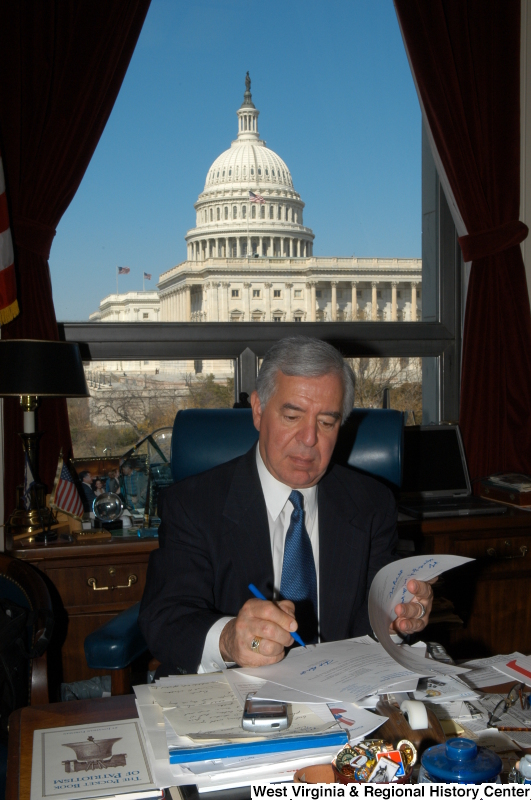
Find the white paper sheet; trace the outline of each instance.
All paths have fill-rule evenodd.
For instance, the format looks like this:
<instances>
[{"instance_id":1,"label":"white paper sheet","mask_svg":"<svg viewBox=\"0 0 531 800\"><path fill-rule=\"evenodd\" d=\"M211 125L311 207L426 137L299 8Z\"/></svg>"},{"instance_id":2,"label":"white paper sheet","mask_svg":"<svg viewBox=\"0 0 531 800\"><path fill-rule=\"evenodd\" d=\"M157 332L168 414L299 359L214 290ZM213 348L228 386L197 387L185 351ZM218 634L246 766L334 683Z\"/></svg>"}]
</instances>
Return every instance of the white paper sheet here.
<instances>
[{"instance_id":1,"label":"white paper sheet","mask_svg":"<svg viewBox=\"0 0 531 800\"><path fill-rule=\"evenodd\" d=\"M389 626L396 617L394 609L397 604L410 601L413 597L406 587L408 580L413 579L424 581L434 578L448 570L468 562L474 559L457 556L438 555L436 556L416 556L393 562L380 570L375 577L371 585L368 604L371 626L379 641L387 653L399 664L413 672L429 677L439 674L456 674L466 672L466 668L449 665L430 659L425 659L414 652L414 648L407 648L394 644L389 633Z\"/></svg>"},{"instance_id":2,"label":"white paper sheet","mask_svg":"<svg viewBox=\"0 0 531 800\"><path fill-rule=\"evenodd\" d=\"M507 676L503 674L495 668L495 664L501 664L519 656L520 654L516 652L508 655L497 655L492 657L467 661L463 666L467 667L470 671L461 677L468 684L474 688L481 689L481 688L495 686L503 683L507 683Z\"/></svg>"},{"instance_id":3,"label":"white paper sheet","mask_svg":"<svg viewBox=\"0 0 531 800\"><path fill-rule=\"evenodd\" d=\"M428 701L433 704L438 704L461 699L478 697L477 693L467 685L454 676L448 676L440 675L433 678L422 679L417 688L413 693L413 699L421 701Z\"/></svg>"},{"instance_id":4,"label":"white paper sheet","mask_svg":"<svg viewBox=\"0 0 531 800\"><path fill-rule=\"evenodd\" d=\"M531 687L531 657L519 653L515 653L510 656L503 659L497 662L493 665L495 669L510 679L525 683Z\"/></svg>"},{"instance_id":5,"label":"white paper sheet","mask_svg":"<svg viewBox=\"0 0 531 800\"><path fill-rule=\"evenodd\" d=\"M397 663L377 644L369 646L348 641L341 641L309 646L293 659L289 653L287 658L276 664L253 669L247 668L239 671L244 674L262 678L316 696L320 696L327 701L341 700L347 702L354 702L359 698L375 692L380 686L413 677L419 677Z\"/></svg>"}]
</instances>

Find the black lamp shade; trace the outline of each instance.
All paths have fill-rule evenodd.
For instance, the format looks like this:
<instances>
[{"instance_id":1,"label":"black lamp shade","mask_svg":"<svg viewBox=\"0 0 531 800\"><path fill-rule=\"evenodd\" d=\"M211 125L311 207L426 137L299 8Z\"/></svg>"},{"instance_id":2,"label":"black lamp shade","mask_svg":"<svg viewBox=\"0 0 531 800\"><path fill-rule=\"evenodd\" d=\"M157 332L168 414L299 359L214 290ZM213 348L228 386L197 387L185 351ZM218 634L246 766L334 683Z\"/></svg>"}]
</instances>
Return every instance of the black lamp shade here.
<instances>
[{"instance_id":1,"label":"black lamp shade","mask_svg":"<svg viewBox=\"0 0 531 800\"><path fill-rule=\"evenodd\" d=\"M0 396L23 396L84 397L89 395L78 344L70 342L31 340L0 340Z\"/></svg>"}]
</instances>

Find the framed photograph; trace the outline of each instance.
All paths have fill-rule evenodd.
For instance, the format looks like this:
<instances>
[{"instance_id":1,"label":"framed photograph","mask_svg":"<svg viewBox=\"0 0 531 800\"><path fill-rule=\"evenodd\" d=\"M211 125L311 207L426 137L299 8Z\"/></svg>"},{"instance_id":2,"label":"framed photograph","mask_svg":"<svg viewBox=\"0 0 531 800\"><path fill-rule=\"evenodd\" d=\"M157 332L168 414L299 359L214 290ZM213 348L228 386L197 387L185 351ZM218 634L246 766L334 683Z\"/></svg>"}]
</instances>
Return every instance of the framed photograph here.
<instances>
[{"instance_id":1,"label":"framed photograph","mask_svg":"<svg viewBox=\"0 0 531 800\"><path fill-rule=\"evenodd\" d=\"M123 496L120 478L121 458L117 457L99 457L74 459L70 462L76 472L83 494L85 510L91 510L94 499L105 492L114 492Z\"/></svg>"}]
</instances>

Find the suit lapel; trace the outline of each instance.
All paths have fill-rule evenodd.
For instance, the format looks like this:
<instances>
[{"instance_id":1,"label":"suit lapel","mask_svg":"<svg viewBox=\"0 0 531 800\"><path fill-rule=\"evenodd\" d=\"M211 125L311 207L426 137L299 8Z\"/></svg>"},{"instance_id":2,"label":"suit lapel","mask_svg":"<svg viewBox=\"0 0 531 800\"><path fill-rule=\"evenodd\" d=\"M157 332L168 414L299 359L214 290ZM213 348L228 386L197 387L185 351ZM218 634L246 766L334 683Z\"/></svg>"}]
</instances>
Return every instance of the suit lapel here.
<instances>
[{"instance_id":1,"label":"suit lapel","mask_svg":"<svg viewBox=\"0 0 531 800\"><path fill-rule=\"evenodd\" d=\"M320 628L322 637L327 641L343 638L347 635L352 606L352 600L363 567L357 545L360 535L363 539L367 526L367 521L351 497L345 491L340 482L331 471L320 482L318 492L319 536L320 610Z\"/></svg>"},{"instance_id":2,"label":"suit lapel","mask_svg":"<svg viewBox=\"0 0 531 800\"><path fill-rule=\"evenodd\" d=\"M273 585L273 567L267 511L256 465L256 448L254 447L242 457L236 467L223 512L223 530L234 569L238 584L245 588L252 582L268 597L272 597Z\"/></svg>"}]
</instances>

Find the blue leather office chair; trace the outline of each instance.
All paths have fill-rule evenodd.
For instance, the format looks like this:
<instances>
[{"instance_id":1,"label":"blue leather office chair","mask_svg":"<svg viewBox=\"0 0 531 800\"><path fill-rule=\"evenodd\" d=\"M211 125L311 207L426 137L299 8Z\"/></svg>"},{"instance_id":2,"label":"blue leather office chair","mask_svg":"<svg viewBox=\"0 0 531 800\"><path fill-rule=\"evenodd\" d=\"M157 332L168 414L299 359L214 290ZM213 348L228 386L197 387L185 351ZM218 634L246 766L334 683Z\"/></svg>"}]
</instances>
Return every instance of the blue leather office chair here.
<instances>
[{"instance_id":1,"label":"blue leather office chair","mask_svg":"<svg viewBox=\"0 0 531 800\"><path fill-rule=\"evenodd\" d=\"M171 451L171 469L174 480L178 481L209 469L247 452L259 438L252 421L252 412L248 409L189 409L177 412L173 428ZM377 478L393 489L399 489L401 484L403 449L403 432L404 416L402 412L389 409L355 409L341 428L334 456L337 462ZM128 692L127 680L123 671L147 649L137 624L140 603L136 604L85 638L85 653L88 666L95 669L111 670L113 694Z\"/></svg>"}]
</instances>

